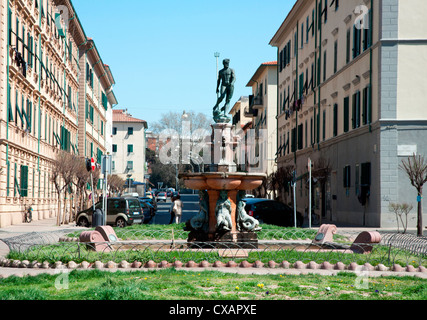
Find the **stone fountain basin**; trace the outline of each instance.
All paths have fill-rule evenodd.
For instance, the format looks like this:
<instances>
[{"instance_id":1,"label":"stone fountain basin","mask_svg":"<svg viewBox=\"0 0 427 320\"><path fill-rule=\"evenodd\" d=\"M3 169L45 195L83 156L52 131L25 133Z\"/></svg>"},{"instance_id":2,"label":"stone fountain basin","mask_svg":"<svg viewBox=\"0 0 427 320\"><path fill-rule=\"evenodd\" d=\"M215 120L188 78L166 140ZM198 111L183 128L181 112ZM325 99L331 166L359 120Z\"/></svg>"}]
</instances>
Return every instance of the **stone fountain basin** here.
<instances>
[{"instance_id":1,"label":"stone fountain basin","mask_svg":"<svg viewBox=\"0 0 427 320\"><path fill-rule=\"evenodd\" d=\"M241 190L248 191L253 190L262 185L263 181L267 178L267 174L253 173L237 173L217 172L212 173L190 173L180 174L179 177L183 179L186 187L195 190L224 190L229 191L234 190L243 191Z\"/></svg>"}]
</instances>

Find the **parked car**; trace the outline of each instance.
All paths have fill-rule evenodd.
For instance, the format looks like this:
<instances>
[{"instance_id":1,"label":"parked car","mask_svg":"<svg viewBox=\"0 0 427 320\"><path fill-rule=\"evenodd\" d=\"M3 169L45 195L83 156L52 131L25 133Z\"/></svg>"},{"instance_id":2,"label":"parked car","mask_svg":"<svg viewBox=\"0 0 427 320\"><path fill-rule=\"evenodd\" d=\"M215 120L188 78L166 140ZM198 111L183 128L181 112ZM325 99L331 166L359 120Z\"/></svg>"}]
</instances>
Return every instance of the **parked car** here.
<instances>
[{"instance_id":1,"label":"parked car","mask_svg":"<svg viewBox=\"0 0 427 320\"><path fill-rule=\"evenodd\" d=\"M162 201L166 202L167 200L167 196L166 192L159 192L157 196L157 201Z\"/></svg>"},{"instance_id":2,"label":"parked car","mask_svg":"<svg viewBox=\"0 0 427 320\"><path fill-rule=\"evenodd\" d=\"M142 209L139 199L131 197L122 197L118 198L107 198L107 224L122 228L128 225L138 224L142 224L144 221L143 207ZM84 227L89 227L92 225L93 207L92 205L91 207L85 210L78 213L76 217L77 225ZM95 203L95 209L102 209L102 202Z\"/></svg>"},{"instance_id":3,"label":"parked car","mask_svg":"<svg viewBox=\"0 0 427 320\"><path fill-rule=\"evenodd\" d=\"M139 199L143 208L144 214L144 223L149 223L154 216L156 215L157 209L157 204L155 200L155 199L144 197L140 197Z\"/></svg>"},{"instance_id":4,"label":"parked car","mask_svg":"<svg viewBox=\"0 0 427 320\"><path fill-rule=\"evenodd\" d=\"M147 191L145 195L146 198L155 198L154 192L150 191Z\"/></svg>"},{"instance_id":5,"label":"parked car","mask_svg":"<svg viewBox=\"0 0 427 320\"><path fill-rule=\"evenodd\" d=\"M247 214L255 218L261 223L269 224L274 225L286 227L294 227L294 210L289 206L281 202L272 200L256 198L247 198L242 200L246 203L245 208ZM304 219L302 214L299 212L297 212L297 227L301 227Z\"/></svg>"},{"instance_id":6,"label":"parked car","mask_svg":"<svg viewBox=\"0 0 427 320\"><path fill-rule=\"evenodd\" d=\"M149 203L144 201L140 199L139 199L141 207L142 207L143 211L144 218L143 223L148 223L152 218L152 209L153 207Z\"/></svg>"}]
</instances>

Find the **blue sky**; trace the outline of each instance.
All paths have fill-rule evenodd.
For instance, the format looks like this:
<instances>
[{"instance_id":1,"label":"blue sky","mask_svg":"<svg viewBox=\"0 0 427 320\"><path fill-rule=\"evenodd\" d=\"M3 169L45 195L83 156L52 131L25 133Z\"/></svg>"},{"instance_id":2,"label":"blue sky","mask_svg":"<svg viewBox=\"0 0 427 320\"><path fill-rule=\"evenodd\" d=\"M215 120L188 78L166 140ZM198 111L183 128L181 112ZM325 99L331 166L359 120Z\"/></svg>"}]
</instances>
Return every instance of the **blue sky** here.
<instances>
[{"instance_id":1,"label":"blue sky","mask_svg":"<svg viewBox=\"0 0 427 320\"><path fill-rule=\"evenodd\" d=\"M231 60L230 67L235 69L237 79L232 105L241 97L252 92L246 85L261 63L276 60L277 50L268 44L294 4L295 0L219 0L215 1L193 0L74 0L73 3L87 36L93 38L104 62L110 66L116 82L114 89L119 105L115 108L128 109L133 116L147 121L148 125L159 120L162 113L185 110L205 113L208 117L212 117L212 109L216 102L216 60L213 52L220 52L219 67L222 68L222 59L227 58Z\"/></svg>"}]
</instances>

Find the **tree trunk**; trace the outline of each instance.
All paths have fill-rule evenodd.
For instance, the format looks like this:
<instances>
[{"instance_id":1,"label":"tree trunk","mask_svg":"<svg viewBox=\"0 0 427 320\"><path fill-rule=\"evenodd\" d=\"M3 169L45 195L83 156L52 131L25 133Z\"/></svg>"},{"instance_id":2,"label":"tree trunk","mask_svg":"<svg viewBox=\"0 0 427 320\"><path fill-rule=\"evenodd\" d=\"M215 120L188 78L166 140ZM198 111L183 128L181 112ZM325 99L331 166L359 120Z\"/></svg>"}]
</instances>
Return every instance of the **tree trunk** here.
<instances>
[{"instance_id":1,"label":"tree trunk","mask_svg":"<svg viewBox=\"0 0 427 320\"><path fill-rule=\"evenodd\" d=\"M418 194L420 198L420 200L418 203L418 210L417 229L417 233L418 237L422 237L423 235L423 231L422 212L422 199L423 189L421 186L419 190L418 189Z\"/></svg>"},{"instance_id":2,"label":"tree trunk","mask_svg":"<svg viewBox=\"0 0 427 320\"><path fill-rule=\"evenodd\" d=\"M58 210L57 215L57 226L60 226L61 224L61 203L60 194L58 197L57 212Z\"/></svg>"}]
</instances>

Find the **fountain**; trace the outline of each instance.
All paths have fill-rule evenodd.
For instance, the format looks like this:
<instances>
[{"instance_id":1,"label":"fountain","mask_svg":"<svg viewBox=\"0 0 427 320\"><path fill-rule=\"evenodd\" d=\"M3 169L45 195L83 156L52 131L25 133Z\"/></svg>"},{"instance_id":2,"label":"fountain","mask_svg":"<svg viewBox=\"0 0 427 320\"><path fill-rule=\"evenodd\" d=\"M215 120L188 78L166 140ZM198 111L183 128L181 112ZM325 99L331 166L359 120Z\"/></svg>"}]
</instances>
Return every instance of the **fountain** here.
<instances>
[{"instance_id":1,"label":"fountain","mask_svg":"<svg viewBox=\"0 0 427 320\"><path fill-rule=\"evenodd\" d=\"M232 126L226 112L233 94L235 77L234 70L229 68L229 59L224 61L224 68L219 73L217 93L222 82L221 92L213 113L215 124L212 125L212 134L210 142L211 158L209 172L197 173L183 173L178 176L184 180L186 188L199 190L200 200L200 213L187 222L186 228L190 231L188 242L215 242L219 247L221 243L227 243L228 249L232 243L241 249L245 244L253 247L258 244L256 231L261 230L258 221L247 214L243 200L245 193L260 187L267 176L263 173L255 173L237 172L237 166L233 161L233 147L239 143L232 133ZM219 109L219 105L225 97L226 102L223 108Z\"/></svg>"}]
</instances>

